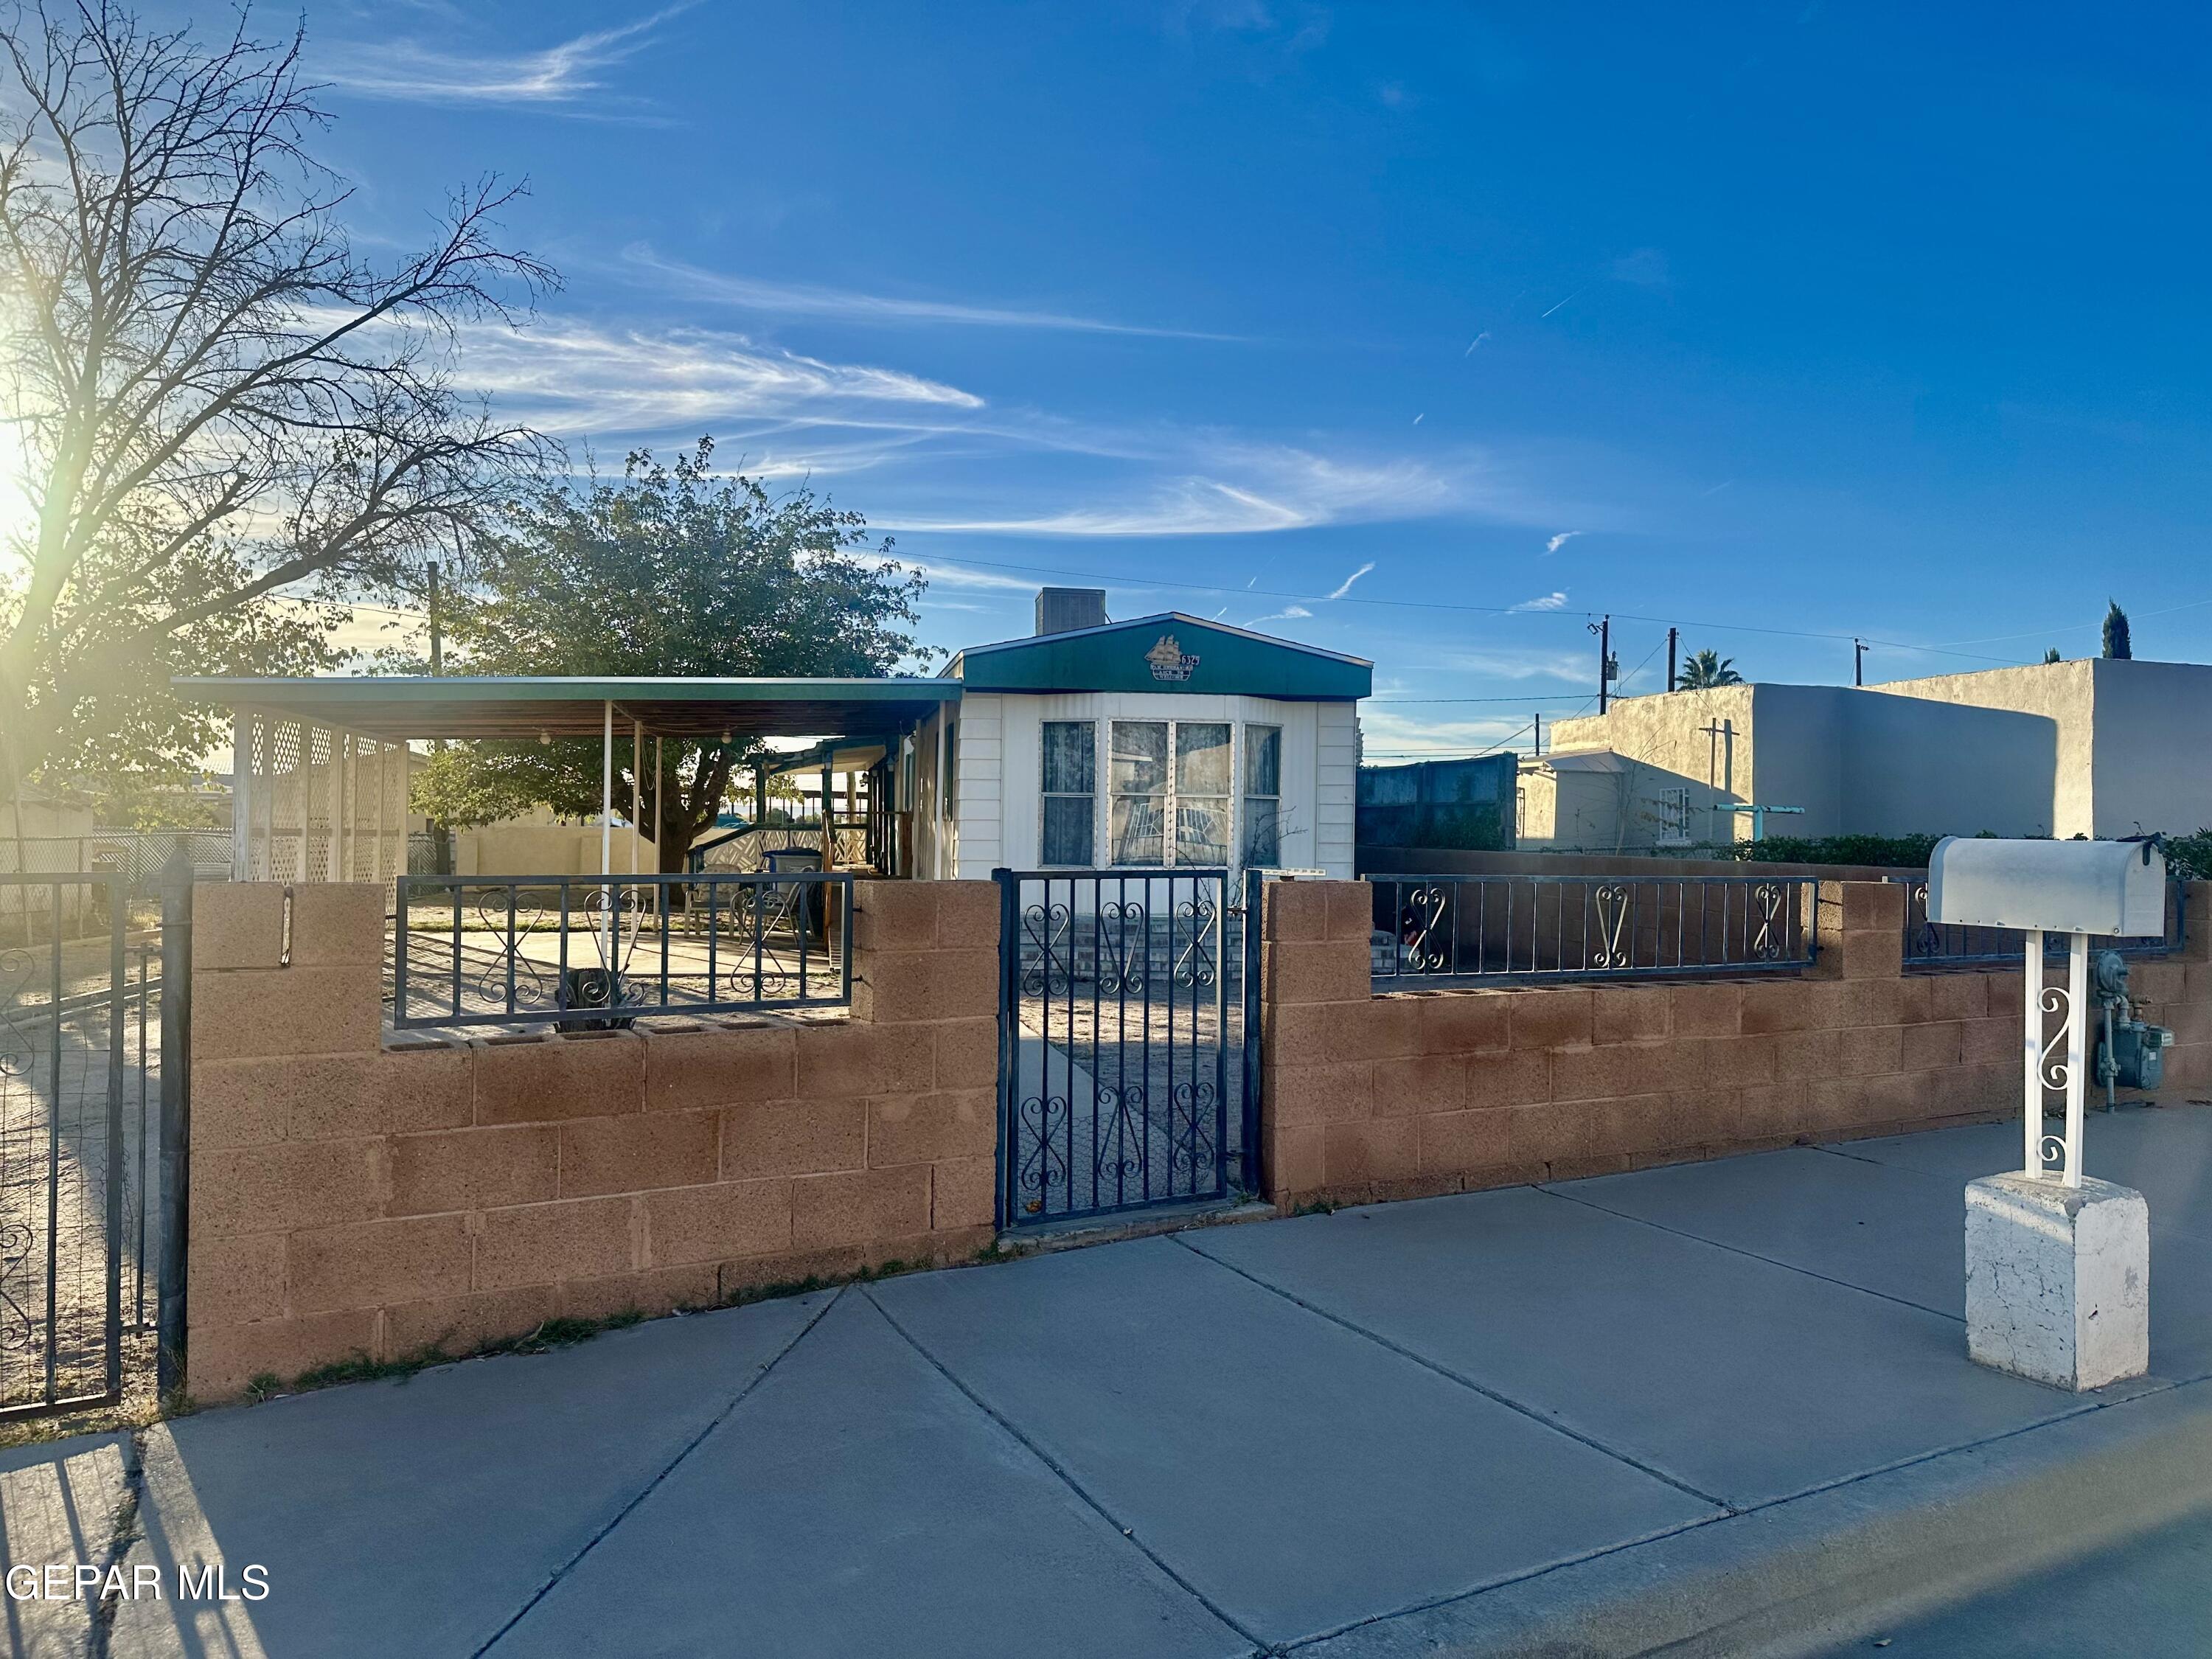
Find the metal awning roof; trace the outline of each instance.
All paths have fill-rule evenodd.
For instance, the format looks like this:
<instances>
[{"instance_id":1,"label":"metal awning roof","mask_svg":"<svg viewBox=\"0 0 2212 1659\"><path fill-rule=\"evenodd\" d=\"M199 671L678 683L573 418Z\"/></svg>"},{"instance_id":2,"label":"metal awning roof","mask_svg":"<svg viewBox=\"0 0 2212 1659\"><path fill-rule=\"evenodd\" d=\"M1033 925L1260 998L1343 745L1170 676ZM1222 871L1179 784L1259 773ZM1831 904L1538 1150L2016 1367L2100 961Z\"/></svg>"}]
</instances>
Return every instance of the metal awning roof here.
<instances>
[{"instance_id":1,"label":"metal awning roof","mask_svg":"<svg viewBox=\"0 0 2212 1659\"><path fill-rule=\"evenodd\" d=\"M836 772L865 771L884 759L890 750L890 743L884 738L842 737L826 738L801 750L776 757L766 769L769 775L809 775L819 772L826 763Z\"/></svg>"},{"instance_id":2,"label":"metal awning roof","mask_svg":"<svg viewBox=\"0 0 2212 1659\"><path fill-rule=\"evenodd\" d=\"M669 737L755 736L812 737L828 733L892 732L960 698L960 681L943 678L737 678L549 677L362 677L178 678L172 684L186 700L253 709L392 740L439 738L533 738L542 734L599 737L610 701L618 725L641 722L649 734Z\"/></svg>"}]
</instances>

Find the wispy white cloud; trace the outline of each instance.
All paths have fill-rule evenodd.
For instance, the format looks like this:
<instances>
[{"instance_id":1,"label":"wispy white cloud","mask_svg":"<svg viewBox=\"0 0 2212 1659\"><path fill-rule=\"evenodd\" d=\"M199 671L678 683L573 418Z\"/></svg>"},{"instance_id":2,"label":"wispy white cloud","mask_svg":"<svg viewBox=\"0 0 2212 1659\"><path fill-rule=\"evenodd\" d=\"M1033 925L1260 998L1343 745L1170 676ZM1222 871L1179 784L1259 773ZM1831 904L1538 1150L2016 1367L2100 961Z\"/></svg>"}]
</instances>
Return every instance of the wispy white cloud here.
<instances>
[{"instance_id":1,"label":"wispy white cloud","mask_svg":"<svg viewBox=\"0 0 2212 1659\"><path fill-rule=\"evenodd\" d=\"M1516 604L1508 608L1509 612L1530 612L1556 611L1564 608L1567 602L1567 593L1564 591L1555 591L1551 593L1536 597Z\"/></svg>"},{"instance_id":2,"label":"wispy white cloud","mask_svg":"<svg viewBox=\"0 0 2212 1659\"><path fill-rule=\"evenodd\" d=\"M1245 626L1255 626L1259 623L1272 621L1308 619L1315 613L1303 605L1293 604L1285 606L1280 611L1255 618Z\"/></svg>"},{"instance_id":3,"label":"wispy white cloud","mask_svg":"<svg viewBox=\"0 0 2212 1659\"><path fill-rule=\"evenodd\" d=\"M876 295L817 285L774 283L738 274L709 270L659 255L650 246L638 242L623 250L622 264L635 273L647 273L670 293L765 313L828 316L850 321L884 323L925 322L986 327L1085 332L1225 342L1239 337L1192 330L1126 323L1079 314L1034 308L981 305L934 299Z\"/></svg>"},{"instance_id":4,"label":"wispy white cloud","mask_svg":"<svg viewBox=\"0 0 2212 1659\"><path fill-rule=\"evenodd\" d=\"M1591 678L1595 658L1578 653L1559 650L1495 648L1470 648L1449 653L1439 666L1455 673L1491 677L1510 681L1553 679L1572 683Z\"/></svg>"},{"instance_id":5,"label":"wispy white cloud","mask_svg":"<svg viewBox=\"0 0 2212 1659\"><path fill-rule=\"evenodd\" d=\"M1463 357L1470 356L1485 342L1491 337L1490 331L1483 331L1477 335L1463 352Z\"/></svg>"},{"instance_id":6,"label":"wispy white cloud","mask_svg":"<svg viewBox=\"0 0 2212 1659\"><path fill-rule=\"evenodd\" d=\"M315 70L341 89L365 96L425 102L562 106L574 104L605 88L603 72L643 49L658 27L696 3L684 0L630 22L586 33L536 52L473 53L409 40L337 43L316 53Z\"/></svg>"},{"instance_id":7,"label":"wispy white cloud","mask_svg":"<svg viewBox=\"0 0 2212 1659\"><path fill-rule=\"evenodd\" d=\"M838 411L903 408L948 414L980 410L982 398L955 386L889 368L831 362L757 344L743 336L695 329L614 331L574 322L548 324L521 331L489 325L465 327L459 340L465 378L495 399L504 412L557 434L631 434L702 431L717 422L777 417L828 418Z\"/></svg>"},{"instance_id":8,"label":"wispy white cloud","mask_svg":"<svg viewBox=\"0 0 2212 1659\"><path fill-rule=\"evenodd\" d=\"M1338 586L1324 597L1328 599L1337 600L1345 598L1356 582L1376 568L1375 562L1370 561L1364 563L1348 575Z\"/></svg>"},{"instance_id":9,"label":"wispy white cloud","mask_svg":"<svg viewBox=\"0 0 2212 1659\"><path fill-rule=\"evenodd\" d=\"M1582 531L1568 531L1557 533L1549 538L1545 547L1545 555L1548 556L1556 554L1571 540L1587 533Z\"/></svg>"}]
</instances>

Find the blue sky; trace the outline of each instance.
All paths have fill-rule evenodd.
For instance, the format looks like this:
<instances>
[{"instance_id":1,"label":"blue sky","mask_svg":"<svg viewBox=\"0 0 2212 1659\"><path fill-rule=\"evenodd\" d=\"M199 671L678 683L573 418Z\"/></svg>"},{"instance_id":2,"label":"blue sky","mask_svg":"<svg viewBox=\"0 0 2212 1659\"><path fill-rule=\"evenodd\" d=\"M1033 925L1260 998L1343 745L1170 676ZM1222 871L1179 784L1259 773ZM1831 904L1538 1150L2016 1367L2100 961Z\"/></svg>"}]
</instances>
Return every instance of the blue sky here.
<instances>
[{"instance_id":1,"label":"blue sky","mask_svg":"<svg viewBox=\"0 0 2212 1659\"><path fill-rule=\"evenodd\" d=\"M565 274L522 335L468 334L464 374L601 461L713 432L722 462L815 483L932 571L925 636L945 647L1024 633L1037 583L1103 578L1115 616L1180 608L1370 657L1378 667L1368 740L1377 754L1524 745L1531 712L1574 713L1594 683L1589 617L1609 611L1629 693L1659 688L1667 619L1754 678L1848 684L1852 633L1871 639L1870 680L2093 652L2108 593L2130 608L2143 657L2212 656L2208 434L2207 15L2198 9L1844 4L1486 7L1178 0L1130 6L698 2L691 6L309 4L310 48L363 237L411 242L446 187L487 171L531 181L507 228Z\"/></svg>"}]
</instances>

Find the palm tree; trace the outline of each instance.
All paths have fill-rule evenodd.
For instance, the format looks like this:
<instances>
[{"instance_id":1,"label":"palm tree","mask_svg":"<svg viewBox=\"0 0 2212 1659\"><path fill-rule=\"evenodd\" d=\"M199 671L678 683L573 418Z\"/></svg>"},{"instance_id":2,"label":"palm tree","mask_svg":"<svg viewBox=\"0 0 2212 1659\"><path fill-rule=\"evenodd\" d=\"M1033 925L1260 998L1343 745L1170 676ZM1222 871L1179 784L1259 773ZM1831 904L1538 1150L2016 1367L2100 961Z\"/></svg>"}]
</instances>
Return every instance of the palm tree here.
<instances>
[{"instance_id":1,"label":"palm tree","mask_svg":"<svg viewBox=\"0 0 2212 1659\"><path fill-rule=\"evenodd\" d=\"M1694 653L1687 659L1678 680L1679 688L1685 690L1709 689L1743 684L1742 678L1733 667L1733 659L1720 657L1716 651L1707 648Z\"/></svg>"}]
</instances>

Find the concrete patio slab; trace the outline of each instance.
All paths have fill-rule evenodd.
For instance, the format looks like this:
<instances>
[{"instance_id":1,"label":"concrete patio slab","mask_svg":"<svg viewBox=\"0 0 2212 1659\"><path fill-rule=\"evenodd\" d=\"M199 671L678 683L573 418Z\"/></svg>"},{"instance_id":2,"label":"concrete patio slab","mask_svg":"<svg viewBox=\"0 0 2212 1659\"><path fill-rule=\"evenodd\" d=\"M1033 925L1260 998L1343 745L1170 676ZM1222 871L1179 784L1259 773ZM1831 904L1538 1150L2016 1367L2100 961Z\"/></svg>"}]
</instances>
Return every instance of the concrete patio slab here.
<instances>
[{"instance_id":1,"label":"concrete patio slab","mask_svg":"<svg viewBox=\"0 0 2212 1659\"><path fill-rule=\"evenodd\" d=\"M124 1659L149 1656L471 1654L501 1627L792 1342L828 1302L818 1295L636 1326L555 1355L507 1357L439 1368L406 1380L344 1388L185 1418L149 1432L139 1540L126 1560L156 1562L173 1592L179 1565L223 1564L234 1590L246 1564L264 1565L270 1593L258 1602L129 1601L118 1612L110 1651Z\"/></svg>"},{"instance_id":2,"label":"concrete patio slab","mask_svg":"<svg viewBox=\"0 0 2212 1659\"><path fill-rule=\"evenodd\" d=\"M865 1296L848 1291L802 1343L638 1508L493 1648L495 1656L688 1656L736 1650L797 1659L875 1654L958 1659L998 1647L1076 1659L1206 1659L1250 1651L1251 1644L1216 1617L918 1354ZM622 1609L618 1639L607 1622L612 1607Z\"/></svg>"},{"instance_id":3,"label":"concrete patio slab","mask_svg":"<svg viewBox=\"0 0 2212 1659\"><path fill-rule=\"evenodd\" d=\"M1612 1215L1540 1189L1519 1188L1358 1209L1190 1239L1189 1244L1313 1306L1394 1341L1556 1422L1734 1506L1764 1502L2083 1408L2074 1397L1965 1364L1957 1321Z\"/></svg>"},{"instance_id":4,"label":"concrete patio slab","mask_svg":"<svg viewBox=\"0 0 2212 1659\"><path fill-rule=\"evenodd\" d=\"M922 1275L877 1285L870 1293L915 1341L1246 1631L1270 1643L1289 1642L1713 1516L1714 1507L1264 1290L1170 1239L1146 1239L1032 1260L992 1271Z\"/></svg>"},{"instance_id":5,"label":"concrete patio slab","mask_svg":"<svg viewBox=\"0 0 2212 1659\"><path fill-rule=\"evenodd\" d=\"M0 1596L0 1618L4 1618L8 1651L24 1659L54 1659L86 1653L92 1630L92 1601L79 1597L72 1577L58 1598L47 1599L44 1570L52 1564L104 1565L125 1493L127 1442L118 1434L0 1451L0 1579L10 1583L11 1593ZM20 1565L40 1575L34 1581L5 1577ZM12 1589L36 1582L33 1595L19 1600Z\"/></svg>"}]
</instances>

